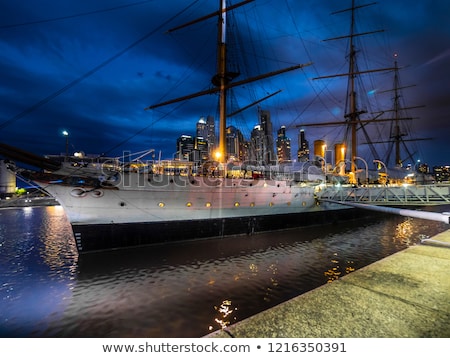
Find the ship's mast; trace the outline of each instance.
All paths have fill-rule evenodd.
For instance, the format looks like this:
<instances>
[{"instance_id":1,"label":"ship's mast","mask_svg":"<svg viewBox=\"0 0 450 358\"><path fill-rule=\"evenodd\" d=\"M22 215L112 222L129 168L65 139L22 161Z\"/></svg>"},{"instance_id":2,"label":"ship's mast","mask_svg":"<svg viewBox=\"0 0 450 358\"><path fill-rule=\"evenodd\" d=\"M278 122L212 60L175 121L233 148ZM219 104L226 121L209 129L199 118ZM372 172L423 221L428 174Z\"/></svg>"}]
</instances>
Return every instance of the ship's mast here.
<instances>
[{"instance_id":1,"label":"ship's mast","mask_svg":"<svg viewBox=\"0 0 450 358\"><path fill-rule=\"evenodd\" d=\"M355 0L352 0L351 17L350 45L349 72L349 76L350 84L349 88L350 94L350 112L345 116L349 118L351 128L351 172L355 173L355 162L354 158L358 157L357 156L357 138L356 134L357 128L357 123L359 116L356 110L357 106L356 105L355 78L356 52L354 45L354 41L355 15Z\"/></svg>"},{"instance_id":2,"label":"ship's mast","mask_svg":"<svg viewBox=\"0 0 450 358\"><path fill-rule=\"evenodd\" d=\"M402 167L403 163L403 160L401 156L401 144L407 141L429 140L432 138L416 138L406 140L402 138L408 134L402 132L400 125L400 121L406 119L411 120L414 118L406 117L406 118L401 116L403 110L425 107L422 105L410 107L401 107L400 99L402 95L401 94L401 90L405 88L414 87L414 85L404 87L400 87L400 82L399 69L397 60L394 61L394 87L392 91L394 92L393 103L393 107L391 111L394 112L394 116L392 120L393 124L391 128L391 135L390 138L394 139L388 143L394 143L395 155L395 166ZM409 159L413 159L411 154L405 146ZM394 57L397 58L398 54L394 54ZM390 92L389 91L383 91L378 93ZM387 142L377 142L380 143L385 143Z\"/></svg>"},{"instance_id":3,"label":"ship's mast","mask_svg":"<svg viewBox=\"0 0 450 358\"><path fill-rule=\"evenodd\" d=\"M394 111L395 115L394 134L393 136L395 140L395 166L402 167L402 161L400 155L400 145L401 139L403 135L400 130L399 119L400 118L399 113L400 106L399 105L399 92L398 87L399 89L398 66L397 61L395 61L394 82Z\"/></svg>"},{"instance_id":4,"label":"ship's mast","mask_svg":"<svg viewBox=\"0 0 450 358\"><path fill-rule=\"evenodd\" d=\"M239 75L239 73L227 70L226 25L227 11L234 9L254 1L255 0L245 0L237 4L226 7L226 0L219 0L219 9L218 11L198 19L171 29L167 32L171 32L204 20L216 15L218 16L218 39L217 62L217 74L213 77L211 81L214 87L209 89L146 107L145 110L155 109L155 108L201 96L214 93L219 93L219 144L215 159L223 164L227 159L226 146L226 123L227 113L226 109L227 95L227 90L239 86L266 78L274 76L310 65L311 63L293 65L289 67L248 78L240 81L233 82L231 81Z\"/></svg>"},{"instance_id":5,"label":"ship's mast","mask_svg":"<svg viewBox=\"0 0 450 358\"><path fill-rule=\"evenodd\" d=\"M345 114L347 125L351 133L351 144L350 142L351 154L350 160L351 166L351 172L355 173L356 168L355 163L355 158L357 158L357 128L360 121L359 115L365 113L365 111L357 111L357 98L355 82L356 77L359 73L357 67L356 49L354 42L355 37L376 32L378 31L360 34L355 32L355 10L362 7L368 6L373 4L368 4L359 6L355 6L355 0L352 0L351 8L333 13L334 14L349 11L351 11L350 34L341 38L349 37L349 61L348 78L347 95L349 99L349 112Z\"/></svg>"},{"instance_id":6,"label":"ship's mast","mask_svg":"<svg viewBox=\"0 0 450 358\"><path fill-rule=\"evenodd\" d=\"M226 162L226 102L227 92L225 88L227 82L226 75L227 71L226 66L226 0L219 0L220 12L218 26L218 54L217 73L216 78L218 79L219 95L219 146L216 159L222 162Z\"/></svg>"},{"instance_id":7,"label":"ship's mast","mask_svg":"<svg viewBox=\"0 0 450 358\"><path fill-rule=\"evenodd\" d=\"M357 133L358 127L364 122L380 122L380 120L361 120L359 116L367 111L358 110L356 87L355 81L358 75L368 73L392 70L393 68L374 69L361 71L358 69L357 62L357 53L355 43L355 38L357 37L384 31L383 30L369 31L371 32L356 33L356 27L355 14L358 9L376 4L374 3L356 5L354 0L352 0L351 7L347 9L334 12L332 14L336 14L350 11L351 13L350 31L349 35L342 36L328 39L323 41L328 41L345 39L349 39L349 62L348 73L324 76L314 78L314 80L321 79L346 76L348 79L347 91L348 105L348 112L344 116L346 121L340 122L336 122L309 124L303 124L296 127L300 127L310 125L334 125L342 123L342 124L346 125L351 134L350 145L350 150L351 156L350 160L351 166L351 172L354 173L356 168L355 161L357 157Z\"/></svg>"}]
</instances>

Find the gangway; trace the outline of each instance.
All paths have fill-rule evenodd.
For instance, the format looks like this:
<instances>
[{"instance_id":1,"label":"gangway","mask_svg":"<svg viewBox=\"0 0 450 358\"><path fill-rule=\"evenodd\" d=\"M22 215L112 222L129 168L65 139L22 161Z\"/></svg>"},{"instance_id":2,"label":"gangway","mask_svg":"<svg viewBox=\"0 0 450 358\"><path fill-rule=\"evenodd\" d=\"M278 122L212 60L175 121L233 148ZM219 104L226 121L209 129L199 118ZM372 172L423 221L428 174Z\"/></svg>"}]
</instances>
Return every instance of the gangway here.
<instances>
[{"instance_id":1,"label":"gangway","mask_svg":"<svg viewBox=\"0 0 450 358\"><path fill-rule=\"evenodd\" d=\"M380 185L374 186L358 186L330 185L319 187L316 193L316 197L320 201L330 200L342 202L354 202L374 205L399 206L420 206L443 205L450 204L450 185L446 184L434 184L432 185L408 185L384 186Z\"/></svg>"}]
</instances>

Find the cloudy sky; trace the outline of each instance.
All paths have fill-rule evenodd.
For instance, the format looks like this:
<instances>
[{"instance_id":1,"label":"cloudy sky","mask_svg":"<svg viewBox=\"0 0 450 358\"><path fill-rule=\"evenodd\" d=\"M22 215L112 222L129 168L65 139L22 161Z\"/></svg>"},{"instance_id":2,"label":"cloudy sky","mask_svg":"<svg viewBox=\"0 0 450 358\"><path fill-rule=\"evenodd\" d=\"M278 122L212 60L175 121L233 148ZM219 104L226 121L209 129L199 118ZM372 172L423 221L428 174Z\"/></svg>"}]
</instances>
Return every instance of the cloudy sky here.
<instances>
[{"instance_id":1,"label":"cloudy sky","mask_svg":"<svg viewBox=\"0 0 450 358\"><path fill-rule=\"evenodd\" d=\"M173 32L166 31L217 10L219 0L63 0L24 0L13 2L2 1L0 15L0 141L39 154L58 154L65 151L64 129L69 132L70 151L118 156L122 151L136 152L154 148L164 158L171 158L176 148L176 139L182 134L195 134L195 125L200 117L210 115L217 117L217 95L212 94L150 110L144 108L164 101L211 88L211 78L216 69L217 18L211 18ZM310 64L304 68L232 89L230 110L236 110L280 90L281 92L229 119L229 124L238 127L247 139L258 120L258 109L270 110L275 131L285 125L295 154L299 129L303 127L311 144L315 139L324 139L329 147L345 139L345 126L300 127L304 124L344 120L347 99L346 90L347 82L344 77L314 79L348 72L348 39L323 41L328 39L348 35L350 28L350 12L331 13L351 7L351 0L255 0L228 16L233 34L228 36L230 57L238 64L240 75L235 81L299 64ZM414 118L399 121L404 140L421 139L406 142L401 155L405 163L419 161L434 165L450 164L450 26L448 22L449 0L381 0L357 11L356 33L382 31L355 38L359 71L393 68L395 59L399 65L400 95L401 118ZM363 119L392 118L394 71L388 70L358 76L358 107ZM384 159L392 149L389 143L391 121L378 126L366 125L358 134L360 157ZM366 144L369 139L379 143L373 147ZM356 4L368 4L372 2L356 0Z\"/></svg>"}]
</instances>

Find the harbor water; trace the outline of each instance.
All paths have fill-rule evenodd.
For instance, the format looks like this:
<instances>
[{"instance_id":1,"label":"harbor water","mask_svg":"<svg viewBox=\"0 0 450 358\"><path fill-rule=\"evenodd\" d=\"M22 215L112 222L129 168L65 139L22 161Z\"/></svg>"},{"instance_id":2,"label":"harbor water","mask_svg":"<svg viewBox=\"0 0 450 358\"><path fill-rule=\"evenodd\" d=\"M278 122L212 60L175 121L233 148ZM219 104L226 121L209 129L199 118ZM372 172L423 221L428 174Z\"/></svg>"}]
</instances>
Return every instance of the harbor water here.
<instances>
[{"instance_id":1,"label":"harbor water","mask_svg":"<svg viewBox=\"0 0 450 358\"><path fill-rule=\"evenodd\" d=\"M71 230L63 209L59 206L0 209L0 337L200 337L332 281L412 245L420 244L420 240L448 229L448 224L420 219L377 213L367 219L323 226L315 226L280 232L195 241L189 243L155 246L81 255L77 254ZM450 211L448 206L423 209L437 211Z\"/></svg>"}]
</instances>

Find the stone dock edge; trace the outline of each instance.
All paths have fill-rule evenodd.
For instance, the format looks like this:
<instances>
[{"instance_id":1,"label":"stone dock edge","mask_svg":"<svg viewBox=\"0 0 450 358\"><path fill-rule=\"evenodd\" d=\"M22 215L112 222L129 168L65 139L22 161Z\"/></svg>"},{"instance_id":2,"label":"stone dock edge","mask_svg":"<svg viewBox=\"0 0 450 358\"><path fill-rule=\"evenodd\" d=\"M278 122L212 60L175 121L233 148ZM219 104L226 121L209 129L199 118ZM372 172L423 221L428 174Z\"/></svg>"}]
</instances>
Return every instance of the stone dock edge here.
<instances>
[{"instance_id":1,"label":"stone dock edge","mask_svg":"<svg viewBox=\"0 0 450 358\"><path fill-rule=\"evenodd\" d=\"M403 250L345 276L262 312L229 326L225 329L212 332L203 338L351 338L450 338L450 229L428 240L424 240L419 244Z\"/></svg>"}]
</instances>

